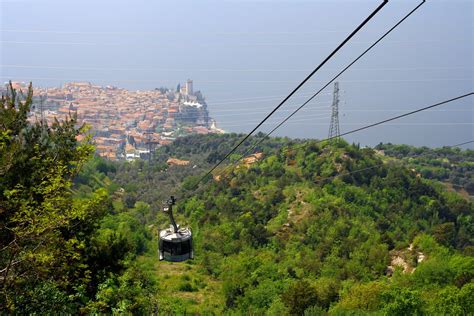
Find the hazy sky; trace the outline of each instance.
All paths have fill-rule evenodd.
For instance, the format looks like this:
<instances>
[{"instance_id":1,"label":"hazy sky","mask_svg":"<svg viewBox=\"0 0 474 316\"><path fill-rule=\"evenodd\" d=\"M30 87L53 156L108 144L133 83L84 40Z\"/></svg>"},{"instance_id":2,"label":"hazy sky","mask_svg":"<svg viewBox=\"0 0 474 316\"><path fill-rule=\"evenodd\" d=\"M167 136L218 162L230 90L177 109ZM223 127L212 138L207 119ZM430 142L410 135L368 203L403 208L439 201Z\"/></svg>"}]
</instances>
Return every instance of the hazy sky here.
<instances>
[{"instance_id":1,"label":"hazy sky","mask_svg":"<svg viewBox=\"0 0 474 316\"><path fill-rule=\"evenodd\" d=\"M195 1L136 1L98 0L94 1L0 0L0 80L32 81L36 86L56 86L69 81L87 81L103 85L110 84L131 89L150 89L163 86L172 88L189 78L194 80L195 89L201 90L207 100L211 115L217 119L218 125L230 131L247 132L261 119L339 44L381 1L344 0L320 1L277 0ZM410 18L340 78L340 120L341 132L473 91L474 45L474 0L429 0ZM347 140L369 145L386 142L433 146L450 145L474 139L474 97L424 113L351 135ZM266 131L323 85L419 2L410 0L393 0L299 92L261 131ZM319 138L327 136L329 121L332 86L276 133L296 137Z\"/></svg>"}]
</instances>

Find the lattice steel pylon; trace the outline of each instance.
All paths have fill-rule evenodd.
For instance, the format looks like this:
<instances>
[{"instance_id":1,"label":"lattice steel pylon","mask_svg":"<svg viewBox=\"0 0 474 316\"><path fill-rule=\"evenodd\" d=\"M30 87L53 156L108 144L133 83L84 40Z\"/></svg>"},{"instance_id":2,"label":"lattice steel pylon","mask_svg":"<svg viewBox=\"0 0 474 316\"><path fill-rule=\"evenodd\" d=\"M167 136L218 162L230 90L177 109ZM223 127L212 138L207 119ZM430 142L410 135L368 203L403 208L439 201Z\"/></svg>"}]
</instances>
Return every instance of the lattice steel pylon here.
<instances>
[{"instance_id":1,"label":"lattice steel pylon","mask_svg":"<svg viewBox=\"0 0 474 316\"><path fill-rule=\"evenodd\" d=\"M333 96L332 111L331 120L329 130L328 137L331 142L335 141L335 142L339 141L340 136L339 121L339 114L338 110L339 100L339 83L335 81L334 86Z\"/></svg>"}]
</instances>

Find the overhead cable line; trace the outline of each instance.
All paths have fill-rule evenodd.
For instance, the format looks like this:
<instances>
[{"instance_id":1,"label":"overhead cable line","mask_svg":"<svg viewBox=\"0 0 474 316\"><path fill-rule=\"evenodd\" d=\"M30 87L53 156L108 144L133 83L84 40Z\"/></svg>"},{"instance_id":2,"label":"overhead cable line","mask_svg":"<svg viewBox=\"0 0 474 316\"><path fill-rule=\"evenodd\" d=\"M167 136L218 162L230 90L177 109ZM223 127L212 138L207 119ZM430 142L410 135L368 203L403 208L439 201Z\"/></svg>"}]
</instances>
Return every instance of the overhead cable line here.
<instances>
[{"instance_id":1,"label":"overhead cable line","mask_svg":"<svg viewBox=\"0 0 474 316\"><path fill-rule=\"evenodd\" d=\"M251 109L245 108L247 109L240 109L246 112L239 111L241 112L231 111L230 110L230 114L225 111L219 112L221 111L213 111L207 116L212 117L218 116L226 118L229 117L250 116L258 114L268 113L267 111L263 111L265 108L257 108L257 111L252 111L255 109ZM319 114L323 113L327 111L330 111L330 107L327 105L323 106L308 109L307 113L308 112ZM175 117L179 118L196 118L196 114L189 114L185 115L181 115ZM292 111L290 110L281 110L282 114ZM257 123L261 120L256 119L255 123ZM277 122L273 122L275 123L280 122L278 118Z\"/></svg>"},{"instance_id":2,"label":"overhead cable line","mask_svg":"<svg viewBox=\"0 0 474 316\"><path fill-rule=\"evenodd\" d=\"M466 94L462 95L431 105L415 110L393 117L374 123L342 133L338 136L340 137L355 133L359 131L374 127L395 120L424 111L464 98L474 95L474 91ZM248 150L233 163L219 173L218 175L222 175L229 168L235 165L241 160L252 150L259 144L268 137L269 134L264 135L256 145L250 147L250 149ZM334 139L336 137L330 137L317 141L313 144L316 144ZM457 123L449 123L449 125L453 125ZM470 122L466 124L471 124ZM421 125L420 123L416 125Z\"/></svg>"},{"instance_id":3,"label":"overhead cable line","mask_svg":"<svg viewBox=\"0 0 474 316\"><path fill-rule=\"evenodd\" d=\"M407 111L408 109L389 110L389 109L385 110L381 109L365 109L361 108L361 109L348 110L344 109L344 114L353 113L387 113L389 112L394 113L398 113ZM211 111L213 112L209 114L212 118L226 119L229 116L238 116L252 114L256 114L265 113L267 112L260 112L254 111L256 112L242 113L244 114L238 113L233 113L236 111L229 111L233 114L229 114L222 112ZM307 111L311 113L324 113L332 109L328 106L324 107L316 108L307 108ZM454 109L452 110L435 110L429 111L430 113L447 112L472 112L472 109ZM289 112L289 110L283 111L280 112ZM364 122L360 124L365 124Z\"/></svg>"},{"instance_id":4,"label":"overhead cable line","mask_svg":"<svg viewBox=\"0 0 474 316\"><path fill-rule=\"evenodd\" d=\"M250 98L235 99L221 100L206 100L206 102L210 102L213 106L218 105L237 104L246 103L250 103L267 101L271 101L276 99L280 99L284 97L284 95L279 95L281 96L265 96ZM295 96L296 99L296 97L300 98L307 97L313 95L308 93L309 94L298 95L300 96ZM324 95L332 95L332 93L327 93Z\"/></svg>"},{"instance_id":5,"label":"overhead cable line","mask_svg":"<svg viewBox=\"0 0 474 316\"><path fill-rule=\"evenodd\" d=\"M474 140L470 140L472 141L468 141L461 143L449 146L445 146L448 147L459 147L467 144L474 143Z\"/></svg>"},{"instance_id":6,"label":"overhead cable line","mask_svg":"<svg viewBox=\"0 0 474 316\"><path fill-rule=\"evenodd\" d=\"M260 121L258 120L247 120L243 123L241 118L240 120L239 117L243 114L237 113L233 113L235 114L225 114L220 116L226 118L230 118L230 119L224 121L228 123L233 122L245 124L251 123L251 125L254 125ZM310 114L309 112L306 117L319 117L323 115L326 115L330 113L330 110L328 106L328 109L323 111L314 111ZM197 117L195 116L178 116L180 117L175 117L175 119L180 119L187 120L194 119ZM249 111L248 115L266 113L268 112L255 112ZM281 118L277 118L275 117L273 121L271 123L273 124L278 123ZM211 116L209 116L210 118L215 119L215 115ZM268 120L267 123L269 122Z\"/></svg>"},{"instance_id":7,"label":"overhead cable line","mask_svg":"<svg viewBox=\"0 0 474 316\"><path fill-rule=\"evenodd\" d=\"M231 68L199 68L193 69L171 68L155 68L151 67L143 68L117 67L113 67L73 66L37 65L7 64L0 64L0 67L5 68L36 69L68 70L77 70L82 71L86 70L119 71L147 71L154 72L159 71L188 72L260 72L258 73L267 72L305 72L308 70L302 69L291 68L285 69L275 69L253 68L243 68L239 69ZM470 68L468 67L455 66L449 67L439 67L394 67L384 68L380 67L376 68L372 67L366 68L353 68L352 71L399 71L404 70L409 71L432 70L449 70L460 69L465 70ZM327 71L333 70L335 69L327 69ZM279 96L280 98L285 96Z\"/></svg>"},{"instance_id":8,"label":"overhead cable line","mask_svg":"<svg viewBox=\"0 0 474 316\"><path fill-rule=\"evenodd\" d=\"M352 31L346 39L318 65L302 82L298 84L296 88L279 103L266 117L235 146L228 152L224 158L223 158L206 173L196 184L197 185L216 169L216 168L232 154L266 121L290 98L325 64L357 33L363 28L362 27L366 24L388 3L388 0L384 0L358 27Z\"/></svg>"},{"instance_id":9,"label":"overhead cable line","mask_svg":"<svg viewBox=\"0 0 474 316\"><path fill-rule=\"evenodd\" d=\"M340 134L341 137L344 136L363 130L389 122L395 120L427 110L436 107L455 101L466 97L474 95L474 91L466 94L456 97L425 107L409 112L384 120L368 125ZM333 136L332 138L328 138L327 140L330 140L334 138Z\"/></svg>"},{"instance_id":10,"label":"overhead cable line","mask_svg":"<svg viewBox=\"0 0 474 316\"><path fill-rule=\"evenodd\" d=\"M428 126L474 126L474 122L433 122L431 123L394 123L384 124L384 126L413 126L411 127ZM287 124L292 124L308 122L313 122L316 120L327 120L331 118L330 112L326 117L308 118L303 118L289 121ZM226 127L242 127L242 125L254 125L251 123L243 123L239 124L224 125ZM311 126L327 126L327 123L314 123L316 124L311 124ZM351 123L346 125L355 125L359 126L367 123ZM235 123L230 121L229 123Z\"/></svg>"},{"instance_id":11,"label":"overhead cable line","mask_svg":"<svg viewBox=\"0 0 474 316\"><path fill-rule=\"evenodd\" d=\"M471 92L443 101L421 108L399 115L390 118L358 128L351 130L347 132L341 133L339 137L345 136L351 134L370 128L380 125L405 117L443 105L454 101L468 97L474 95L474 92ZM324 139L316 141L316 144L334 139L336 137L329 137ZM457 124L455 123L448 123L451 124ZM237 160L238 162L242 157ZM266 137L266 136L262 138L264 139ZM472 123L467 123L470 124Z\"/></svg>"},{"instance_id":12,"label":"overhead cable line","mask_svg":"<svg viewBox=\"0 0 474 316\"><path fill-rule=\"evenodd\" d=\"M21 41L13 39L14 40L0 40L0 43L18 45L76 45L81 46L119 46L130 45L130 42L87 42L81 41L77 42L65 41L33 41L23 40ZM277 46L284 47L307 46L319 45L321 46L331 45L335 43L330 41L314 42L305 41L307 42L260 42L234 43L231 46L238 47L268 47ZM435 39L431 40L421 39L423 40L403 40L389 41L388 44L397 44L406 43L410 44L427 43L441 43L445 45L448 40ZM224 46L229 48L229 44L211 44L202 42L194 43L194 46L201 46L207 48L211 46L218 47ZM459 38L457 39L449 39L450 42L469 42L470 39ZM172 42L168 41L166 45L170 46L172 45L177 46L181 44L181 41ZM359 45L367 44L369 42L361 41L355 41L354 44Z\"/></svg>"},{"instance_id":13,"label":"overhead cable line","mask_svg":"<svg viewBox=\"0 0 474 316\"><path fill-rule=\"evenodd\" d=\"M75 31L53 30L20 29L0 29L0 32L6 32L29 33L42 33L65 34L78 34L95 35L99 34L112 35L137 34L142 34L153 35L151 34L173 35L175 34L182 35L182 32L172 31L151 32L143 31ZM290 34L288 35L297 34L302 35L300 34L310 35L318 33L343 33L343 31L333 30L316 30L318 31L304 32L279 31L269 32L203 32L193 32L190 34L211 35L244 35L248 34L267 35L281 35Z\"/></svg>"},{"instance_id":14,"label":"overhead cable line","mask_svg":"<svg viewBox=\"0 0 474 316\"><path fill-rule=\"evenodd\" d=\"M240 156L240 158L236 160L235 164L247 155L251 151L259 145L265 140L274 132L285 123L298 112L318 95L327 87L359 60L374 47L395 29L424 4L426 0L424 0L419 4L399 21L391 28L386 32L376 41L355 59L344 68L332 79L312 96L300 106L296 109L280 123L269 132Z\"/></svg>"},{"instance_id":15,"label":"overhead cable line","mask_svg":"<svg viewBox=\"0 0 474 316\"><path fill-rule=\"evenodd\" d=\"M313 114L301 119L299 119L295 121L291 121L290 123L297 122L305 122L319 120L326 120L330 118L330 113L329 111L326 113L320 113L317 115ZM247 121L243 122L240 120L229 120L225 121L225 127L240 127L245 126L254 125L259 122L257 121ZM266 123L271 124L277 123L280 121L277 119L271 121L267 121ZM219 125L220 126L221 122Z\"/></svg>"},{"instance_id":16,"label":"overhead cable line","mask_svg":"<svg viewBox=\"0 0 474 316\"><path fill-rule=\"evenodd\" d=\"M16 76L7 74L0 77L7 80L28 82L32 80L49 80L81 82L87 81L88 82L99 82L103 81L112 82L137 83L153 83L155 84L159 82L176 82L180 80L164 79L123 79L119 78L115 79L107 78L70 78L50 77ZM472 81L472 78L466 78L445 78L413 79L378 79L356 80L340 80L339 83L377 83L398 82L402 83L417 82L427 82L450 81ZM218 85L219 84L239 83L258 84L284 84L293 83L293 81L285 80L235 80L231 81L227 80L222 81L214 80L212 81L200 81L201 83ZM322 81L312 81L315 82L324 82Z\"/></svg>"}]
</instances>

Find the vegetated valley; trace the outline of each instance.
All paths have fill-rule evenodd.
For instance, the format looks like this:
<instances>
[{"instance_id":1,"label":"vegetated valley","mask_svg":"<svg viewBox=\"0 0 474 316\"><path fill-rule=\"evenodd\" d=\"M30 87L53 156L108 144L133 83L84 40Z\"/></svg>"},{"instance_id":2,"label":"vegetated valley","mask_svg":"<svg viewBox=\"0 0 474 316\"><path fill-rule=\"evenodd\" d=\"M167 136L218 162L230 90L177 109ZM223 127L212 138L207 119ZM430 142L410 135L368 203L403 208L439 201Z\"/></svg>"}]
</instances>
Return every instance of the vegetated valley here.
<instances>
[{"instance_id":1,"label":"vegetated valley","mask_svg":"<svg viewBox=\"0 0 474 316\"><path fill-rule=\"evenodd\" d=\"M193 189L200 177L241 139L242 135L231 134L184 137L158 149L151 161L113 162L93 157L94 147L90 137L78 143L75 136L86 131L75 127L74 118L48 126L41 122L31 123L26 120L29 100L2 99L0 110L0 234L0 306L2 313L31 314L64 313L79 314L244 315L436 315L468 315L474 313L474 237L472 192L474 151L455 148L432 149L380 144L376 150L341 141L332 143L272 137L257 148L259 155L230 167L216 170L222 174ZM192 227L196 259L183 263L159 262L157 253L157 232L169 225L167 216L161 212L161 201L173 194L179 199L176 208L177 222ZM169 165L168 158L190 161L187 165ZM255 135L241 149L242 153L263 135Z\"/></svg>"}]
</instances>

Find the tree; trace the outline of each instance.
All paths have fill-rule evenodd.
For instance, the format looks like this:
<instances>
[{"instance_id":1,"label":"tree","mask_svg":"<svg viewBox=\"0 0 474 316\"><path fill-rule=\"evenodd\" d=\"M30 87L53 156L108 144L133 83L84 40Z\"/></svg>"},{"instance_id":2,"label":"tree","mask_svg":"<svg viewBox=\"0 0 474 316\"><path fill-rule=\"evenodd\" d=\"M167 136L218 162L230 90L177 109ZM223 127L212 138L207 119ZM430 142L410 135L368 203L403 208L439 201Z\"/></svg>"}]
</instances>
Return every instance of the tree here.
<instances>
[{"instance_id":1,"label":"tree","mask_svg":"<svg viewBox=\"0 0 474 316\"><path fill-rule=\"evenodd\" d=\"M371 282L369 283L361 284L357 284L351 287L349 291L343 296L338 305L340 308L350 310L355 310L374 311L380 308L381 300L381 294L389 288L386 284L379 282Z\"/></svg>"},{"instance_id":2,"label":"tree","mask_svg":"<svg viewBox=\"0 0 474 316\"><path fill-rule=\"evenodd\" d=\"M440 224L435 227L434 226L433 232L434 238L435 236L436 241L445 246L452 246L454 242L455 234L456 232L455 223L451 222L447 222L447 223Z\"/></svg>"},{"instance_id":3,"label":"tree","mask_svg":"<svg viewBox=\"0 0 474 316\"><path fill-rule=\"evenodd\" d=\"M316 289L312 287L308 281L303 280L299 280L294 283L284 292L282 296L282 300L289 309L292 315L303 315L305 310L312 306L317 305L318 299Z\"/></svg>"},{"instance_id":4,"label":"tree","mask_svg":"<svg viewBox=\"0 0 474 316\"><path fill-rule=\"evenodd\" d=\"M82 166L90 157L94 149L89 138L80 143L75 140L77 136L87 130L83 127L76 128L77 122L75 116L70 115L63 121L56 120L50 125L42 120L31 123L28 118L33 98L33 92L31 84L26 95L17 92L10 83L6 94L0 99L0 295L0 310L22 312L23 304L29 301L28 294L43 293L52 300L59 295L47 293L55 293L73 285L69 283L68 277L75 277L86 269L79 269L83 259L81 255L85 246L84 232L88 231L103 214L106 208L107 193L100 189L90 200L75 203L71 192L72 180ZM50 286L40 282L46 280L53 282ZM22 304L17 301L20 296L26 300ZM42 305L54 302L43 301ZM32 288L29 292L21 289Z\"/></svg>"},{"instance_id":5,"label":"tree","mask_svg":"<svg viewBox=\"0 0 474 316\"><path fill-rule=\"evenodd\" d=\"M398 288L396 287L391 289L383 294L383 299L385 303L383 310L384 314L389 315L401 316L408 315L422 315L421 306L421 301L419 295L417 291L405 288Z\"/></svg>"}]
</instances>

